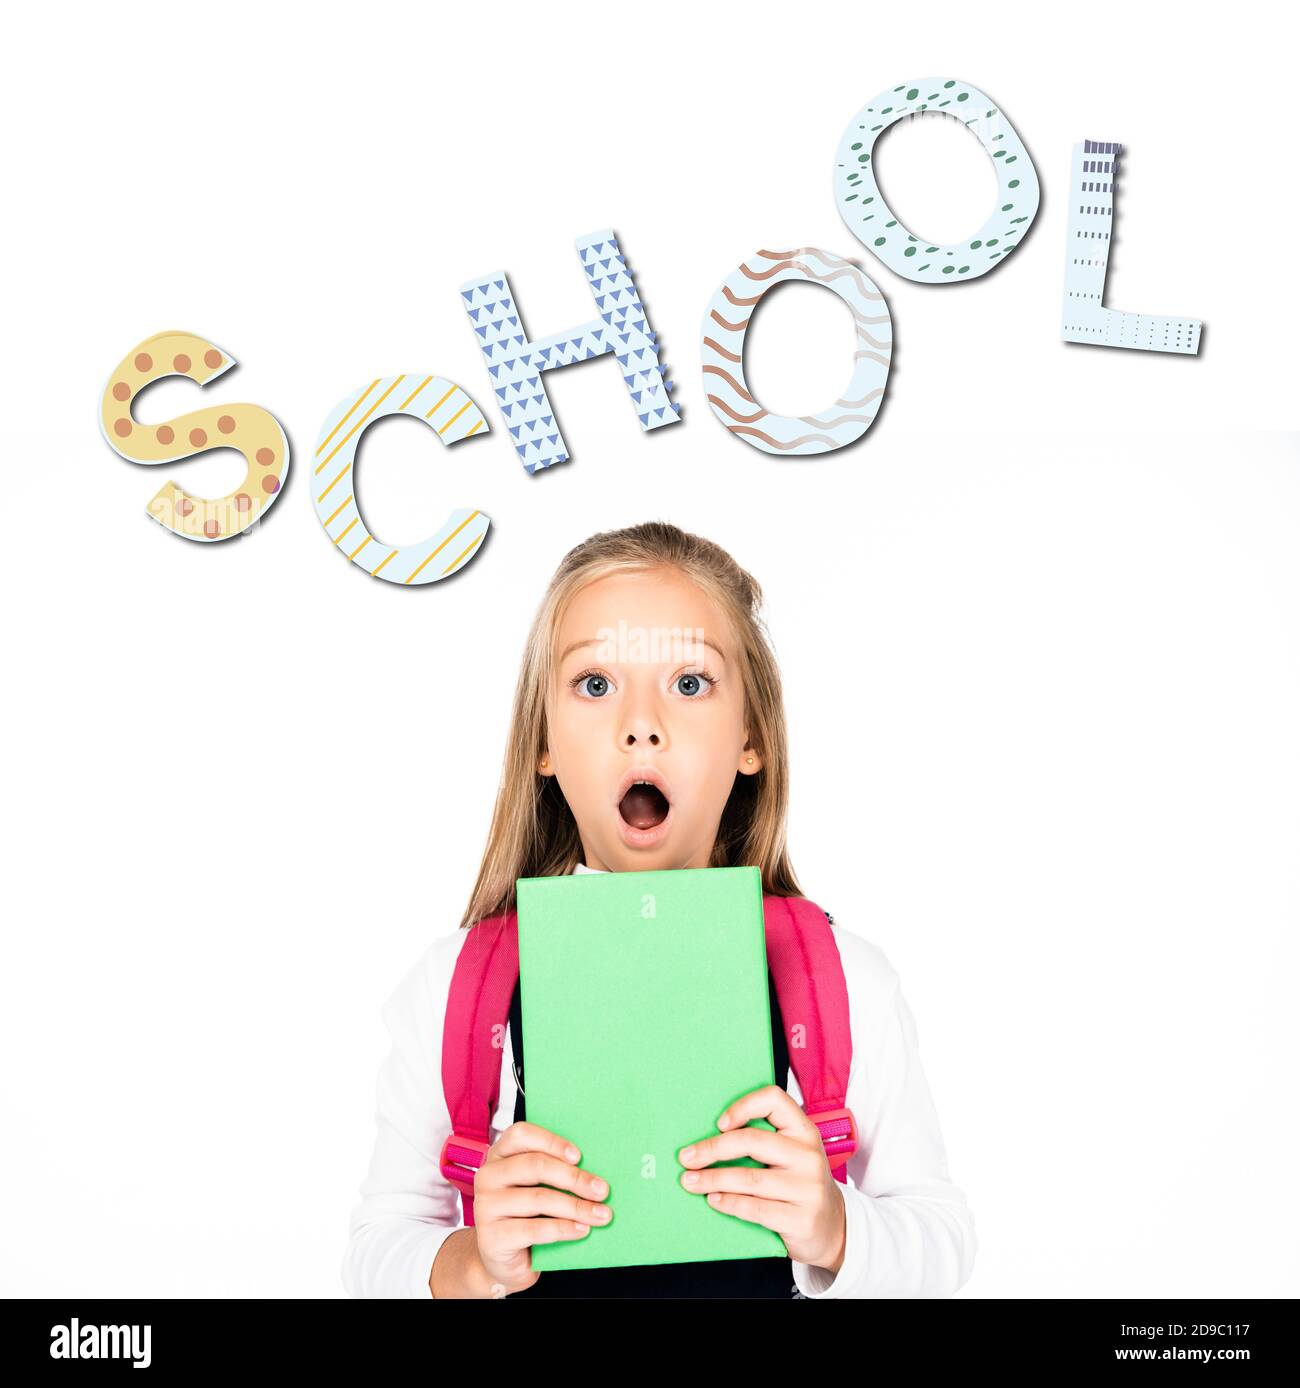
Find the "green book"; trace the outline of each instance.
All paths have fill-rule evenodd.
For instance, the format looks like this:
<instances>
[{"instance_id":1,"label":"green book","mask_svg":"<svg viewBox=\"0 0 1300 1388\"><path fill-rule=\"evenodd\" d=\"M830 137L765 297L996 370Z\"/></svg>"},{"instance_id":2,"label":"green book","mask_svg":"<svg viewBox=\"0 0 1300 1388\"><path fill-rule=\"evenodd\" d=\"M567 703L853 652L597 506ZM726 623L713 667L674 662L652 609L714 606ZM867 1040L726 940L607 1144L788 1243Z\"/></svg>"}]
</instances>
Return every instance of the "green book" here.
<instances>
[{"instance_id":1,"label":"green book","mask_svg":"<svg viewBox=\"0 0 1300 1388\"><path fill-rule=\"evenodd\" d=\"M533 1267L540 1271L787 1255L777 1232L709 1207L705 1196L682 1187L678 1151L691 1141L719 1135L715 1122L727 1105L774 1080L761 873L754 867L581 873L516 881L526 1118L570 1140L582 1151L581 1167L607 1179L612 1220L580 1239L533 1245ZM719 1165L763 1165L743 1156ZM764 1118L749 1125L774 1130Z\"/></svg>"}]
</instances>

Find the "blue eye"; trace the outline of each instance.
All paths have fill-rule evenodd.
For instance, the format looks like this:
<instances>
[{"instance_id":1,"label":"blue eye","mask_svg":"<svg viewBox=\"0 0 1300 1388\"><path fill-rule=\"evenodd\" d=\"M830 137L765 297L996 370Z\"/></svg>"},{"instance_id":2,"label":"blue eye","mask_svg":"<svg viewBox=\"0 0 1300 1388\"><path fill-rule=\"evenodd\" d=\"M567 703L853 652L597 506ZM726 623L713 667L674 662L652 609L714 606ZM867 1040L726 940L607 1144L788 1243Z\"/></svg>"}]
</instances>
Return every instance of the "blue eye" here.
<instances>
[{"instance_id":1,"label":"blue eye","mask_svg":"<svg viewBox=\"0 0 1300 1388\"><path fill-rule=\"evenodd\" d=\"M702 691L716 684L716 680L705 671L684 673L677 677L676 684L680 693L690 697L700 697Z\"/></svg>"},{"instance_id":2,"label":"blue eye","mask_svg":"<svg viewBox=\"0 0 1300 1388\"><path fill-rule=\"evenodd\" d=\"M591 697L601 697L608 692L609 683L605 676L594 673L587 673L578 676L572 681L573 685L581 689Z\"/></svg>"}]
</instances>

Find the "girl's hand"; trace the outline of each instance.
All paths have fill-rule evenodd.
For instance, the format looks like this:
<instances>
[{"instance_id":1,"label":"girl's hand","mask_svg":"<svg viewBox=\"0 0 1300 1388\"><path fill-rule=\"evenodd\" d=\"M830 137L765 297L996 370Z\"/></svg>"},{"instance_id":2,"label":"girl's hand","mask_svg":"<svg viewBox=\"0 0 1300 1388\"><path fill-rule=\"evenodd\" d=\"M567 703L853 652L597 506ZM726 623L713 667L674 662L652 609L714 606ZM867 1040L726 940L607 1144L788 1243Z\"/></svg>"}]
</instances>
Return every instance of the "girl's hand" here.
<instances>
[{"instance_id":1,"label":"girl's hand","mask_svg":"<svg viewBox=\"0 0 1300 1388\"><path fill-rule=\"evenodd\" d=\"M536 1124L522 1121L511 1124L490 1148L474 1179L474 1226L478 1256L494 1295L503 1296L529 1288L541 1275L531 1267L530 1248L535 1244L585 1237L592 1224L607 1224L613 1213L598 1202L608 1194L608 1183L576 1166L582 1154L565 1139Z\"/></svg>"},{"instance_id":2,"label":"girl's hand","mask_svg":"<svg viewBox=\"0 0 1300 1388\"><path fill-rule=\"evenodd\" d=\"M683 1148L678 1155L687 1170L680 1177L685 1190L706 1195L711 1207L777 1231L792 1259L838 1273L843 1260L845 1224L843 1196L829 1166L821 1136L814 1123L784 1089L771 1084L748 1093L727 1108L717 1122L722 1134ZM764 1167L737 1166L702 1170L712 1163L746 1156L765 1163ZM768 1120L777 1131L744 1126L754 1117Z\"/></svg>"}]
</instances>

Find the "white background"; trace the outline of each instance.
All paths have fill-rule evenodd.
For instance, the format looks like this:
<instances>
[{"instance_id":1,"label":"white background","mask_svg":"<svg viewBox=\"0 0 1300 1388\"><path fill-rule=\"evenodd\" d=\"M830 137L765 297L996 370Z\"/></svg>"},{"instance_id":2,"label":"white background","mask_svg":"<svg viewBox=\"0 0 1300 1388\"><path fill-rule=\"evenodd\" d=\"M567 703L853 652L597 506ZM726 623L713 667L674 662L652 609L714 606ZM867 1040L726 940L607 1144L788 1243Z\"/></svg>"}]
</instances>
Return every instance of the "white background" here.
<instances>
[{"instance_id":1,"label":"white background","mask_svg":"<svg viewBox=\"0 0 1300 1388\"><path fill-rule=\"evenodd\" d=\"M6 1295L338 1295L347 1219L370 1154L383 1001L429 942L459 922L489 825L522 640L537 597L563 552L595 530L661 517L720 541L764 584L792 720L792 857L807 894L882 947L902 976L949 1150L981 1235L969 1296L1296 1295L1300 1288L1294 1155L1300 740L1300 482L1293 384L1296 338L1293 55L1262 7L1161 6L1049 20L1047 7L505 6L476 21L472 8L230 4L31 7L8 21L5 395L5 937L0 989ZM754 250L807 243L855 258L888 296L898 346L884 410L860 446L814 460L772 459L726 434L703 400L699 323L715 285ZM838 137L858 108L887 86L937 73L975 84L1005 109L1035 160L1044 202L1024 249L978 283L931 290L894 277L841 224L830 182ZM457 290L471 276L507 268L530 332L544 336L593 316L572 239L616 228L678 386L683 423L644 435L609 360L547 377L573 461L533 478L516 462ZM168 381L140 403L147 423L218 401L256 400L282 420L296 452L286 491L251 536L214 546L175 538L144 513L164 477L216 496L243 477L230 450L161 470L120 460L99 436L96 409L108 372L138 340L174 327L209 336L243 364L206 393ZM359 467L366 518L382 540L416 541L453 506L481 507L494 527L476 560L454 580L408 590L370 578L331 548L312 512L304 471L325 413L344 393L395 371L449 375L485 406L493 434L448 453L414 420L376 428ZM1070 146L1085 137L1125 143L1109 303L1206 320L1199 359L1064 345L1059 334ZM832 294L794 286L773 295L750 334L750 382L768 407L799 414L828 404L847 378L851 320ZM886 136L878 163L895 211L923 237L973 235L995 184L974 137L936 116Z\"/></svg>"}]
</instances>

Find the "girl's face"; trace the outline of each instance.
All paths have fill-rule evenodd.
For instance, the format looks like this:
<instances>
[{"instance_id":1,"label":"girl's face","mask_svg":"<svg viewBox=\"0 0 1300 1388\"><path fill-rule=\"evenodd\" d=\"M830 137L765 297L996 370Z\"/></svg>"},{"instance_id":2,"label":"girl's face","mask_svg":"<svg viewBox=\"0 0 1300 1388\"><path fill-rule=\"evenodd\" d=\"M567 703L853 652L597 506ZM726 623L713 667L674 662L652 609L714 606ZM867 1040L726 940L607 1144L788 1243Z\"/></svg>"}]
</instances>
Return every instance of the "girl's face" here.
<instances>
[{"instance_id":1,"label":"girl's face","mask_svg":"<svg viewBox=\"0 0 1300 1388\"><path fill-rule=\"evenodd\" d=\"M737 774L756 774L763 760L748 743L742 685L729 626L721 609L703 590L673 568L615 574L591 582L573 597L559 627L557 680L549 695L550 742L538 772L555 776L579 828L586 867L608 871L707 868L721 817Z\"/></svg>"}]
</instances>

